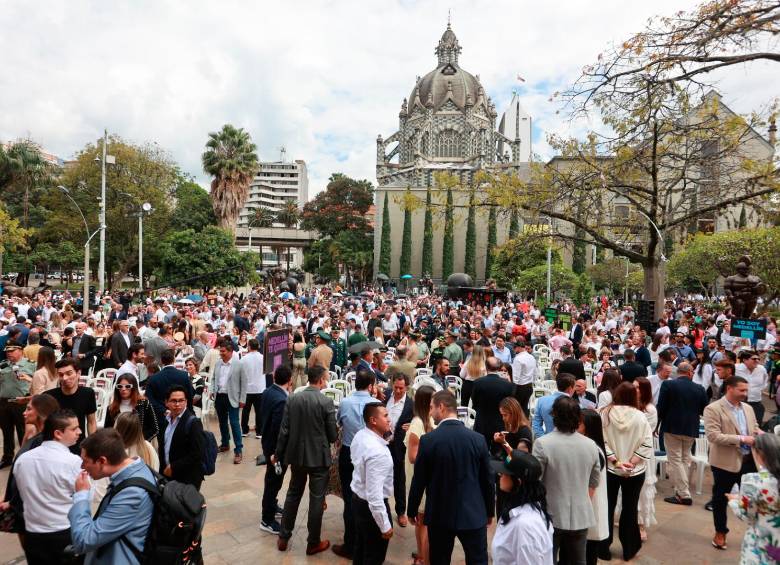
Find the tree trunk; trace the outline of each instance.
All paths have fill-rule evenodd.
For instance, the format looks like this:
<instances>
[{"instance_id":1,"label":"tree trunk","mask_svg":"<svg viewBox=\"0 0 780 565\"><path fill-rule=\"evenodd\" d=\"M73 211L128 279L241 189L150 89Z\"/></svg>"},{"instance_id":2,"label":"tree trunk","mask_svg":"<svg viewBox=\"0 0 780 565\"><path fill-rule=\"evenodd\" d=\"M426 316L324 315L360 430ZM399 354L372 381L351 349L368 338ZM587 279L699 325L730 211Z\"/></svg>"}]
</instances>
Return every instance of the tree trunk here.
<instances>
[{"instance_id":1,"label":"tree trunk","mask_svg":"<svg viewBox=\"0 0 780 565\"><path fill-rule=\"evenodd\" d=\"M655 302L654 313L654 320L658 320L663 312L665 304L665 264L655 257L648 261L644 266L644 299L653 301Z\"/></svg>"}]
</instances>

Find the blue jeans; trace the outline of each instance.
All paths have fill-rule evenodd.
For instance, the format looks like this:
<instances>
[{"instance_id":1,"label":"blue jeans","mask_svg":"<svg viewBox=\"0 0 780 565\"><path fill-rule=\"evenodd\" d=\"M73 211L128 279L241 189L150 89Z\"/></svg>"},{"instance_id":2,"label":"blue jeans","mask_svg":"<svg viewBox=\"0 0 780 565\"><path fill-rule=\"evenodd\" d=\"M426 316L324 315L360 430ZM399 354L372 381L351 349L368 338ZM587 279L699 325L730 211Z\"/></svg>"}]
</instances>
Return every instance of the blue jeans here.
<instances>
[{"instance_id":1,"label":"blue jeans","mask_svg":"<svg viewBox=\"0 0 780 565\"><path fill-rule=\"evenodd\" d=\"M221 438L221 446L225 447L229 447L231 430L235 446L234 453L238 454L242 453L243 448L239 415L239 408L231 406L227 393L218 393L214 403L219 423Z\"/></svg>"}]
</instances>

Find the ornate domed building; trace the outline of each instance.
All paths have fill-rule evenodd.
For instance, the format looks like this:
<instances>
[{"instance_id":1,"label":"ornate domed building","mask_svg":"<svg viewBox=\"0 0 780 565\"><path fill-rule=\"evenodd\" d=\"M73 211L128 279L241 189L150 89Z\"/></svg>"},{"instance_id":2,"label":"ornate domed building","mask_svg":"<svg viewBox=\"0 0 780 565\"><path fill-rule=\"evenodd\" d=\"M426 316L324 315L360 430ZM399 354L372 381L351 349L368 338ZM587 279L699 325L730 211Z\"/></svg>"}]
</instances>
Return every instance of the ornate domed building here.
<instances>
[{"instance_id":1,"label":"ornate domed building","mask_svg":"<svg viewBox=\"0 0 780 565\"><path fill-rule=\"evenodd\" d=\"M527 172L530 152L530 115L527 129L504 127L496 130L497 110L478 77L461 68L459 60L462 48L449 23L435 49L437 67L416 80L408 99L404 98L400 108L398 130L387 138L377 137L377 174L375 240L375 274L377 274L381 243L381 219L386 193L392 228L391 232L392 260L390 272L386 274L395 279L404 274L410 274L417 278L421 276L422 248L425 210L417 209L412 212L412 248L410 273L400 273L399 257L401 248L404 214L399 203L408 187L421 201L425 201L427 188L435 187L435 173L448 172L458 176L462 185L469 186L477 171L514 171L521 175ZM464 194L454 194L456 212L455 219L454 271L462 271L464 266L464 246L465 220ZM483 281L487 243L487 213L477 213L477 282ZM433 221L433 279L441 280L441 270L443 226L441 221ZM505 240L509 220L501 216L498 220L498 242ZM514 124L516 112L509 117ZM500 123L508 121L506 114Z\"/></svg>"},{"instance_id":2,"label":"ornate domed building","mask_svg":"<svg viewBox=\"0 0 780 565\"><path fill-rule=\"evenodd\" d=\"M511 162L519 162L521 142L520 138L509 140L495 129L497 115L495 106L480 83L479 76L473 75L460 67L459 58L462 49L449 23L435 50L438 61L436 68L417 80L408 99L403 100L399 117L399 130L384 140L380 134L377 140L377 179L379 185L432 186L433 172L438 169L446 169L461 175L462 182L468 183L475 171L502 161L508 162L511 158L498 154L498 143L507 144L512 150Z\"/></svg>"}]
</instances>

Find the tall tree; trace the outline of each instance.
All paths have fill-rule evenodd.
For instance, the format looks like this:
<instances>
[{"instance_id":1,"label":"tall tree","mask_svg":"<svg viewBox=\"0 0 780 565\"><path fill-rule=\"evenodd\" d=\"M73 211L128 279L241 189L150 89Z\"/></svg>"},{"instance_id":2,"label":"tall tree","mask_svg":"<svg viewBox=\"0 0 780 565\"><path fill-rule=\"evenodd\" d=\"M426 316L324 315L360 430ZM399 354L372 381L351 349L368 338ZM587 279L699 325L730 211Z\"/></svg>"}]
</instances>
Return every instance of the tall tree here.
<instances>
[{"instance_id":1,"label":"tall tree","mask_svg":"<svg viewBox=\"0 0 780 565\"><path fill-rule=\"evenodd\" d=\"M243 128L236 128L229 124L225 124L220 132L209 132L209 139L206 144L206 149L202 156L203 170L214 178L211 184L211 195L214 212L221 227L230 231L234 237L240 211L247 199L249 186L258 169L257 149L250 136Z\"/></svg>"},{"instance_id":2,"label":"tall tree","mask_svg":"<svg viewBox=\"0 0 780 565\"><path fill-rule=\"evenodd\" d=\"M476 280L476 216L475 189L470 190L465 245L464 271Z\"/></svg>"},{"instance_id":3,"label":"tall tree","mask_svg":"<svg viewBox=\"0 0 780 565\"><path fill-rule=\"evenodd\" d=\"M495 256L497 241L497 214L495 206L490 206L488 218L488 232L485 269L485 279L490 278Z\"/></svg>"},{"instance_id":4,"label":"tall tree","mask_svg":"<svg viewBox=\"0 0 780 565\"><path fill-rule=\"evenodd\" d=\"M445 281L452 274L454 267L454 217L452 188L448 187L446 193L445 222L442 249L442 281Z\"/></svg>"},{"instance_id":5,"label":"tall tree","mask_svg":"<svg viewBox=\"0 0 780 565\"><path fill-rule=\"evenodd\" d=\"M174 194L176 203L171 220L171 225L174 230L192 229L199 232L208 225L216 225L217 222L208 192L196 183L188 179L182 179L175 189Z\"/></svg>"},{"instance_id":6,"label":"tall tree","mask_svg":"<svg viewBox=\"0 0 780 565\"><path fill-rule=\"evenodd\" d=\"M303 208L301 225L303 229L316 231L325 237L335 238L343 231L350 230L368 234L372 232L367 215L374 202L373 188L370 182L366 180L356 180L339 173L334 173L330 178L326 189L318 193L315 198L305 204Z\"/></svg>"},{"instance_id":7,"label":"tall tree","mask_svg":"<svg viewBox=\"0 0 780 565\"><path fill-rule=\"evenodd\" d=\"M433 272L433 237L432 214L431 189L429 185L426 192L426 197L424 223L423 245L422 254L422 274L432 276Z\"/></svg>"},{"instance_id":8,"label":"tall tree","mask_svg":"<svg viewBox=\"0 0 780 565\"><path fill-rule=\"evenodd\" d=\"M517 210L513 208L510 213L510 220L508 234L508 239L512 239L516 238L519 234L519 214Z\"/></svg>"},{"instance_id":9,"label":"tall tree","mask_svg":"<svg viewBox=\"0 0 780 565\"><path fill-rule=\"evenodd\" d=\"M391 236L391 229L388 194L389 193L385 192L383 206L381 234L380 243L379 272L389 275L391 266L391 249L392 245Z\"/></svg>"},{"instance_id":10,"label":"tall tree","mask_svg":"<svg viewBox=\"0 0 780 565\"><path fill-rule=\"evenodd\" d=\"M266 228L272 226L276 215L269 209L261 206L252 209L248 220L249 242L249 250L252 251L251 247L252 232L253 228ZM259 259L259 268L262 269L263 265L263 247L261 244L258 251Z\"/></svg>"},{"instance_id":11,"label":"tall tree","mask_svg":"<svg viewBox=\"0 0 780 565\"><path fill-rule=\"evenodd\" d=\"M408 204L404 206L404 222L403 226L401 251L399 273L400 275L409 274L411 269L412 239L412 208ZM407 196L410 196L411 192L409 188L406 189Z\"/></svg>"},{"instance_id":12,"label":"tall tree","mask_svg":"<svg viewBox=\"0 0 780 565\"><path fill-rule=\"evenodd\" d=\"M23 229L17 219L11 218L2 202L0 202L0 277L3 273L3 263L4 255L26 247L26 243L28 235L28 230Z\"/></svg>"}]
</instances>

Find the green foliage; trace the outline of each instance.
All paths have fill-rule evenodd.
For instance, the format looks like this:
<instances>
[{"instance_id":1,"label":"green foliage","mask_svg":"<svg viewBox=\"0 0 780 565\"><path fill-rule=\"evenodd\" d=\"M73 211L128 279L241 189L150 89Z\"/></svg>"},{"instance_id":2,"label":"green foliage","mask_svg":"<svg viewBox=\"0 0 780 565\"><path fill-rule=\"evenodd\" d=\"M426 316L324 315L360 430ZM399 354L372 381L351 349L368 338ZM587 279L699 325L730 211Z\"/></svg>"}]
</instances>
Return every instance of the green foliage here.
<instances>
[{"instance_id":1,"label":"green foliage","mask_svg":"<svg viewBox=\"0 0 780 565\"><path fill-rule=\"evenodd\" d=\"M314 275L321 280L337 281L339 276L338 266L335 261L331 250L332 240L328 239L320 239L314 241L311 246L304 250L304 255L303 270Z\"/></svg>"},{"instance_id":2,"label":"green foliage","mask_svg":"<svg viewBox=\"0 0 780 565\"><path fill-rule=\"evenodd\" d=\"M293 201L286 201L281 209L275 214L275 221L282 224L287 228L293 228L297 226L300 220L300 211L297 202Z\"/></svg>"},{"instance_id":3,"label":"green foliage","mask_svg":"<svg viewBox=\"0 0 780 565\"><path fill-rule=\"evenodd\" d=\"M586 244L580 241L576 241L573 246L572 269L575 273L580 274L585 273L587 260L586 257Z\"/></svg>"},{"instance_id":4,"label":"green foliage","mask_svg":"<svg viewBox=\"0 0 780 565\"><path fill-rule=\"evenodd\" d=\"M542 293L546 292L547 278L547 267L545 263L522 271L514 282L513 288L526 292L533 292ZM580 277L567 267L558 262L551 265L551 290L554 297L556 293L561 292L571 295L580 283Z\"/></svg>"},{"instance_id":5,"label":"green foliage","mask_svg":"<svg viewBox=\"0 0 780 565\"><path fill-rule=\"evenodd\" d=\"M426 200L424 222L424 230L422 256L422 273L432 276L433 272L433 240L431 190L429 186L426 193Z\"/></svg>"},{"instance_id":6,"label":"green foliage","mask_svg":"<svg viewBox=\"0 0 780 565\"><path fill-rule=\"evenodd\" d=\"M266 228L272 226L276 217L273 211L267 208L261 206L252 209L248 220L248 224L250 228Z\"/></svg>"},{"instance_id":7,"label":"green foliage","mask_svg":"<svg viewBox=\"0 0 780 565\"><path fill-rule=\"evenodd\" d=\"M760 277L768 285L767 299L771 299L780 295L780 228L775 227L717 232L713 234L698 234L688 241L684 248L678 251L669 262L667 270L685 285L698 284L701 289L711 289L719 276L725 277L735 273L738 260L743 255L750 255L752 262L752 273Z\"/></svg>"},{"instance_id":8,"label":"green foliage","mask_svg":"<svg viewBox=\"0 0 780 565\"><path fill-rule=\"evenodd\" d=\"M373 240L366 235L350 231L346 231L339 234L331 243L330 250L335 261L344 266L348 287L356 278L360 282L364 283L368 281L373 263Z\"/></svg>"},{"instance_id":9,"label":"green foliage","mask_svg":"<svg viewBox=\"0 0 780 565\"><path fill-rule=\"evenodd\" d=\"M577 282L574 289L574 294L573 296L576 302L580 304L584 304L588 303L593 293L593 285L587 273L582 273L577 276Z\"/></svg>"},{"instance_id":10,"label":"green foliage","mask_svg":"<svg viewBox=\"0 0 780 565\"><path fill-rule=\"evenodd\" d=\"M171 232L160 242L160 265L156 274L161 284L175 284L180 287L227 286L241 286L258 280L255 271L258 261L257 253L240 253L234 245L232 233L216 226L208 226L199 233L191 229ZM190 285L183 281L195 276L221 270L209 278L196 280Z\"/></svg>"},{"instance_id":11,"label":"green foliage","mask_svg":"<svg viewBox=\"0 0 780 565\"><path fill-rule=\"evenodd\" d=\"M587 274L592 282L595 289L599 293L604 291L611 296L619 296L623 294L625 286L626 276L626 260L622 258L613 258L587 267ZM629 274L639 273L641 281L642 275L642 269L639 265L633 264L629 264ZM630 287L631 292L641 292L643 283L640 283L639 288L633 289Z\"/></svg>"},{"instance_id":12,"label":"green foliage","mask_svg":"<svg viewBox=\"0 0 780 565\"><path fill-rule=\"evenodd\" d=\"M389 207L388 193L385 192L383 207L380 246L380 255L378 268L380 273L389 275L391 263L391 249L392 245L391 238L391 229Z\"/></svg>"},{"instance_id":13,"label":"green foliage","mask_svg":"<svg viewBox=\"0 0 780 565\"><path fill-rule=\"evenodd\" d=\"M519 215L516 209L511 210L508 235L508 239L512 239L516 238L519 234Z\"/></svg>"},{"instance_id":14,"label":"green foliage","mask_svg":"<svg viewBox=\"0 0 780 565\"><path fill-rule=\"evenodd\" d=\"M445 222L442 251L442 280L445 281L453 271L454 265L454 226L452 189L448 187L446 194Z\"/></svg>"},{"instance_id":15,"label":"green foliage","mask_svg":"<svg viewBox=\"0 0 780 565\"><path fill-rule=\"evenodd\" d=\"M475 218L476 212L474 190L472 189L469 200L465 246L465 254L464 271L475 279L476 277L476 220Z\"/></svg>"},{"instance_id":16,"label":"green foliage","mask_svg":"<svg viewBox=\"0 0 780 565\"><path fill-rule=\"evenodd\" d=\"M404 207L404 220L402 236L402 241L400 261L400 275L409 274L411 270L412 238L412 211L408 205ZM409 188L407 188L406 194L408 195L412 194Z\"/></svg>"},{"instance_id":17,"label":"green foliage","mask_svg":"<svg viewBox=\"0 0 780 565\"><path fill-rule=\"evenodd\" d=\"M2 202L0 202L0 253L5 252L12 252L25 246L29 231L21 227L19 221L10 216Z\"/></svg>"},{"instance_id":18,"label":"green foliage","mask_svg":"<svg viewBox=\"0 0 780 565\"><path fill-rule=\"evenodd\" d=\"M492 270L497 243L497 215L495 206L491 206L489 210L488 221L488 233L486 255L485 278L489 278Z\"/></svg>"},{"instance_id":19,"label":"green foliage","mask_svg":"<svg viewBox=\"0 0 780 565\"><path fill-rule=\"evenodd\" d=\"M202 158L203 168L206 173L214 177L210 191L214 213L220 226L234 233L240 211L248 197L248 189L259 166L256 145L252 142L251 137L243 128L236 128L228 123L218 132L210 132Z\"/></svg>"},{"instance_id":20,"label":"green foliage","mask_svg":"<svg viewBox=\"0 0 780 565\"><path fill-rule=\"evenodd\" d=\"M182 179L174 191L176 203L171 220L171 226L177 230L192 229L199 232L209 225L216 225L217 222L208 192L196 183L189 180Z\"/></svg>"},{"instance_id":21,"label":"green foliage","mask_svg":"<svg viewBox=\"0 0 780 565\"><path fill-rule=\"evenodd\" d=\"M323 237L336 238L340 232L350 230L362 233L368 233L372 231L365 216L373 204L373 188L370 182L366 180L356 180L339 173L335 173L330 177L329 182L325 190L317 194L315 198L304 205L301 220L302 229L318 231Z\"/></svg>"},{"instance_id":22,"label":"green foliage","mask_svg":"<svg viewBox=\"0 0 780 565\"><path fill-rule=\"evenodd\" d=\"M529 234L524 234L497 247L494 261L491 271L491 275L500 287L511 287L523 271L530 269L539 265L546 265L547 255L547 238ZM557 248L553 247L551 259L552 263L561 263L561 257Z\"/></svg>"}]
</instances>

